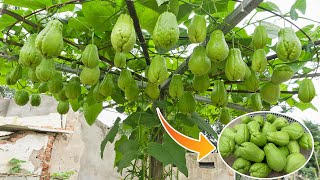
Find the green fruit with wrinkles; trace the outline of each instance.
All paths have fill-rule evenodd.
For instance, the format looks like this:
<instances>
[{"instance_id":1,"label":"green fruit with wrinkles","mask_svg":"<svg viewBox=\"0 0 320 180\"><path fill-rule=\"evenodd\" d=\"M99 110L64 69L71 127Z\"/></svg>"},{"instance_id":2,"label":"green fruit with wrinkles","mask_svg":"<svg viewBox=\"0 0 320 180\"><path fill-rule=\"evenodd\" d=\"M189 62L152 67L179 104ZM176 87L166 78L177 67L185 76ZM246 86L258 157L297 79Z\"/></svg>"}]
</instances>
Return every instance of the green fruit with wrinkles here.
<instances>
[{"instance_id":1,"label":"green fruit with wrinkles","mask_svg":"<svg viewBox=\"0 0 320 180\"><path fill-rule=\"evenodd\" d=\"M256 163L252 164L249 170L250 174L250 176L261 178L265 178L269 176L269 175L272 171L272 169L265 163Z\"/></svg>"},{"instance_id":2,"label":"green fruit with wrinkles","mask_svg":"<svg viewBox=\"0 0 320 180\"><path fill-rule=\"evenodd\" d=\"M192 84L193 82L193 88L199 92L203 92L207 91L210 86L210 82L209 75L207 74L199 76L197 76L195 75L193 78Z\"/></svg>"},{"instance_id":3,"label":"green fruit with wrinkles","mask_svg":"<svg viewBox=\"0 0 320 180\"><path fill-rule=\"evenodd\" d=\"M49 92L51 92L53 94L59 93L62 89L64 84L63 83L62 74L59 72L55 72L52 79L48 81L48 88Z\"/></svg>"},{"instance_id":4,"label":"green fruit with wrinkles","mask_svg":"<svg viewBox=\"0 0 320 180\"><path fill-rule=\"evenodd\" d=\"M63 38L62 34L63 28L63 24L58 20L52 20L48 22L48 23L45 27L37 36L35 42L37 49L39 49L43 56L48 57L55 57L59 56L63 49Z\"/></svg>"},{"instance_id":5,"label":"green fruit with wrinkles","mask_svg":"<svg viewBox=\"0 0 320 180\"><path fill-rule=\"evenodd\" d=\"M23 90L20 90L16 92L14 98L15 101L17 105L22 106L23 106L28 103L29 99L29 93L27 91Z\"/></svg>"},{"instance_id":6,"label":"green fruit with wrinkles","mask_svg":"<svg viewBox=\"0 0 320 180\"><path fill-rule=\"evenodd\" d=\"M276 118L272 124L273 125L275 126L277 130L280 130L284 127L289 125L289 123L287 119L282 117L277 117L279 118Z\"/></svg>"},{"instance_id":7,"label":"green fruit with wrinkles","mask_svg":"<svg viewBox=\"0 0 320 180\"><path fill-rule=\"evenodd\" d=\"M266 46L268 35L265 27L260 25L256 27L252 36L252 44L255 49L262 49Z\"/></svg>"},{"instance_id":8,"label":"green fruit with wrinkles","mask_svg":"<svg viewBox=\"0 0 320 180\"><path fill-rule=\"evenodd\" d=\"M231 115L229 111L229 108L225 107L222 107L220 111L219 120L222 124L227 124L232 120Z\"/></svg>"},{"instance_id":9,"label":"green fruit with wrinkles","mask_svg":"<svg viewBox=\"0 0 320 180\"><path fill-rule=\"evenodd\" d=\"M275 171L278 172L282 171L285 167L287 163L287 160L284 154L272 143L268 143L264 148L264 151L266 156L266 160L269 167Z\"/></svg>"},{"instance_id":10,"label":"green fruit with wrinkles","mask_svg":"<svg viewBox=\"0 0 320 180\"><path fill-rule=\"evenodd\" d=\"M227 44L225 39L224 34L221 30L216 30L212 32L210 36L210 39L207 44L206 49L206 53L209 59L214 62L220 62L225 60L228 56L229 52L229 48Z\"/></svg>"},{"instance_id":11,"label":"green fruit with wrinkles","mask_svg":"<svg viewBox=\"0 0 320 180\"><path fill-rule=\"evenodd\" d=\"M211 67L211 63L210 59L206 56L205 52L205 48L202 46L196 46L198 47L194 48L193 52L188 63L188 66L191 72L195 75L199 76L204 75L208 73Z\"/></svg>"},{"instance_id":12,"label":"green fruit with wrinkles","mask_svg":"<svg viewBox=\"0 0 320 180\"><path fill-rule=\"evenodd\" d=\"M276 120L274 119L278 119L276 118L278 117L273 114L267 114L266 117L267 121L270 121L268 122L272 123Z\"/></svg>"},{"instance_id":13,"label":"green fruit with wrinkles","mask_svg":"<svg viewBox=\"0 0 320 180\"><path fill-rule=\"evenodd\" d=\"M263 107L262 105L261 98L259 93L256 93L252 95L251 98L251 102L253 110L257 111L261 111Z\"/></svg>"},{"instance_id":14,"label":"green fruit with wrinkles","mask_svg":"<svg viewBox=\"0 0 320 180\"><path fill-rule=\"evenodd\" d=\"M265 156L265 155L264 151L259 148L258 146L253 143L249 142L243 142L239 147L239 151L240 157L241 157L247 160L260 163L261 162L262 162Z\"/></svg>"},{"instance_id":15,"label":"green fruit with wrinkles","mask_svg":"<svg viewBox=\"0 0 320 180\"><path fill-rule=\"evenodd\" d=\"M17 83L15 82L11 79L10 73L9 72L6 76L6 84L9 85L13 85Z\"/></svg>"},{"instance_id":16,"label":"green fruit with wrinkles","mask_svg":"<svg viewBox=\"0 0 320 180\"><path fill-rule=\"evenodd\" d=\"M80 78L76 76L75 76L71 78L67 84L65 84L65 94L68 99L78 99L76 98L80 97L81 93L81 87Z\"/></svg>"},{"instance_id":17,"label":"green fruit with wrinkles","mask_svg":"<svg viewBox=\"0 0 320 180\"><path fill-rule=\"evenodd\" d=\"M262 99L267 102L271 104L276 104L278 100L280 97L280 86L278 84L274 84L274 83L270 81L270 82L265 83L261 88L260 93Z\"/></svg>"},{"instance_id":18,"label":"green fruit with wrinkles","mask_svg":"<svg viewBox=\"0 0 320 180\"><path fill-rule=\"evenodd\" d=\"M268 141L280 146L283 146L288 144L290 139L289 135L285 132L279 131L275 131L277 132L270 132L266 134L266 136Z\"/></svg>"},{"instance_id":19,"label":"green fruit with wrinkles","mask_svg":"<svg viewBox=\"0 0 320 180\"><path fill-rule=\"evenodd\" d=\"M253 70L249 70L251 71L250 77L249 75L249 78L246 78L243 84L246 88L248 90L252 92L256 92L259 88L260 86L260 82L256 72L253 71Z\"/></svg>"},{"instance_id":20,"label":"green fruit with wrinkles","mask_svg":"<svg viewBox=\"0 0 320 180\"><path fill-rule=\"evenodd\" d=\"M116 23L113 28L111 34L111 43L114 49L118 52L125 52L123 53L129 52L133 49L134 45L136 42L136 36L132 18L128 15L126 14L121 14L118 18Z\"/></svg>"},{"instance_id":21,"label":"green fruit with wrinkles","mask_svg":"<svg viewBox=\"0 0 320 180\"><path fill-rule=\"evenodd\" d=\"M250 142L251 142L260 147L262 147L267 144L267 139L265 135L260 132L255 131L255 132L252 133L250 137Z\"/></svg>"},{"instance_id":22,"label":"green fruit with wrinkles","mask_svg":"<svg viewBox=\"0 0 320 180\"><path fill-rule=\"evenodd\" d=\"M211 100L213 105L217 107L226 106L228 102L228 97L227 92L226 90L223 82L219 80L216 80L214 83L214 84L211 96Z\"/></svg>"},{"instance_id":23,"label":"green fruit with wrinkles","mask_svg":"<svg viewBox=\"0 0 320 180\"><path fill-rule=\"evenodd\" d=\"M301 47L302 49L301 43L299 39L296 35L293 29L289 27L284 27L286 28L281 29L278 34L278 42L276 46L276 53L278 58L283 61L293 61L298 59L301 53Z\"/></svg>"},{"instance_id":24,"label":"green fruit with wrinkles","mask_svg":"<svg viewBox=\"0 0 320 180\"><path fill-rule=\"evenodd\" d=\"M19 64L20 64L25 67L28 67L33 69L37 67L40 63L42 59L43 58L41 53L36 47L35 42L37 35L38 34L34 34L30 35L21 49L19 55Z\"/></svg>"},{"instance_id":25,"label":"green fruit with wrinkles","mask_svg":"<svg viewBox=\"0 0 320 180\"><path fill-rule=\"evenodd\" d=\"M205 16L196 14L193 18L192 17L191 23L188 28L188 34L189 40L193 43L200 43L204 41L205 40L207 31L206 26L206 21Z\"/></svg>"},{"instance_id":26,"label":"green fruit with wrinkles","mask_svg":"<svg viewBox=\"0 0 320 180\"><path fill-rule=\"evenodd\" d=\"M83 84L92 86L96 84L99 80L100 76L100 69L97 65L96 67L91 69L86 67L84 68L80 74L80 79Z\"/></svg>"},{"instance_id":27,"label":"green fruit with wrinkles","mask_svg":"<svg viewBox=\"0 0 320 180\"><path fill-rule=\"evenodd\" d=\"M299 86L298 97L302 102L307 103L311 102L316 95L316 93L314 85L311 79L306 79L302 80L302 81Z\"/></svg>"},{"instance_id":28,"label":"green fruit with wrinkles","mask_svg":"<svg viewBox=\"0 0 320 180\"><path fill-rule=\"evenodd\" d=\"M113 76L110 74L106 74L104 78L100 85L99 90L99 92L105 96L106 97L108 97L112 95L115 88L115 85L113 80Z\"/></svg>"},{"instance_id":29,"label":"green fruit with wrinkles","mask_svg":"<svg viewBox=\"0 0 320 180\"><path fill-rule=\"evenodd\" d=\"M271 80L274 84L280 84L289 80L293 77L294 73L293 69L290 66L286 65L282 65L278 67L274 70L274 71L272 75Z\"/></svg>"},{"instance_id":30,"label":"green fruit with wrinkles","mask_svg":"<svg viewBox=\"0 0 320 180\"><path fill-rule=\"evenodd\" d=\"M135 84L135 82L133 78L130 70L126 69L122 69L120 73L120 75L118 79L118 86L121 90L125 91L128 87L130 83L131 85L134 81Z\"/></svg>"},{"instance_id":31,"label":"green fruit with wrinkles","mask_svg":"<svg viewBox=\"0 0 320 180\"><path fill-rule=\"evenodd\" d=\"M32 94L31 96L31 100L30 101L31 105L36 107L40 105L41 103L41 98L39 94Z\"/></svg>"},{"instance_id":32,"label":"green fruit with wrinkles","mask_svg":"<svg viewBox=\"0 0 320 180\"><path fill-rule=\"evenodd\" d=\"M177 42L179 38L179 33L180 35L178 23L176 17L173 13L169 12L164 12L159 16L153 31L153 39L155 46L159 48L168 50L172 48Z\"/></svg>"},{"instance_id":33,"label":"green fruit with wrinkles","mask_svg":"<svg viewBox=\"0 0 320 180\"><path fill-rule=\"evenodd\" d=\"M29 80L31 80L33 82L39 82L41 81L37 78L35 70L30 68L28 71L28 76Z\"/></svg>"},{"instance_id":34,"label":"green fruit with wrinkles","mask_svg":"<svg viewBox=\"0 0 320 180\"><path fill-rule=\"evenodd\" d=\"M165 58L159 55L156 55L152 60L148 70L148 80L152 83L156 84L160 84L164 82L168 77L169 76L166 64L166 62Z\"/></svg>"},{"instance_id":35,"label":"green fruit with wrinkles","mask_svg":"<svg viewBox=\"0 0 320 180\"><path fill-rule=\"evenodd\" d=\"M287 145L288 149L290 153L291 154L296 153L300 153L300 147L298 143L298 141L292 140L291 139Z\"/></svg>"},{"instance_id":36,"label":"green fruit with wrinkles","mask_svg":"<svg viewBox=\"0 0 320 180\"><path fill-rule=\"evenodd\" d=\"M249 170L251 165L250 161L246 160L242 158L239 158L235 160L232 166L233 169L243 174L246 174Z\"/></svg>"},{"instance_id":37,"label":"green fruit with wrinkles","mask_svg":"<svg viewBox=\"0 0 320 180\"><path fill-rule=\"evenodd\" d=\"M305 157L300 153L292 153L294 154L290 154L287 158L287 163L284 169L284 170L286 173L290 173L295 171L301 168L306 162L307 161Z\"/></svg>"},{"instance_id":38,"label":"green fruit with wrinkles","mask_svg":"<svg viewBox=\"0 0 320 180\"><path fill-rule=\"evenodd\" d=\"M169 87L169 95L174 99L178 99L182 96L184 92L184 88L182 78L183 77L179 74L174 74L172 77Z\"/></svg>"},{"instance_id":39,"label":"green fruit with wrinkles","mask_svg":"<svg viewBox=\"0 0 320 180\"><path fill-rule=\"evenodd\" d=\"M99 59L98 49L96 45L92 44L88 44L85 48L82 54L81 60L85 66L89 68L93 68L97 66L98 66L100 60Z\"/></svg>"},{"instance_id":40,"label":"green fruit with wrinkles","mask_svg":"<svg viewBox=\"0 0 320 180\"><path fill-rule=\"evenodd\" d=\"M289 125L282 128L281 131L288 133L289 136L291 140L298 140L304 133L304 129L298 122L294 122L290 124Z\"/></svg>"},{"instance_id":41,"label":"green fruit with wrinkles","mask_svg":"<svg viewBox=\"0 0 320 180\"><path fill-rule=\"evenodd\" d=\"M69 102L67 101L59 101L59 102L57 106L57 112L60 114L67 114L69 110Z\"/></svg>"},{"instance_id":42,"label":"green fruit with wrinkles","mask_svg":"<svg viewBox=\"0 0 320 180\"><path fill-rule=\"evenodd\" d=\"M155 100L160 96L160 89L159 89L157 84L155 84L148 82L148 83L145 89L145 92L147 95L148 96L152 99Z\"/></svg>"},{"instance_id":43,"label":"green fruit with wrinkles","mask_svg":"<svg viewBox=\"0 0 320 180\"><path fill-rule=\"evenodd\" d=\"M47 82L42 82L39 86L38 88L38 92L41 93L46 93L48 90L48 86Z\"/></svg>"},{"instance_id":44,"label":"green fruit with wrinkles","mask_svg":"<svg viewBox=\"0 0 320 180\"><path fill-rule=\"evenodd\" d=\"M263 49L257 49L256 51L255 49L252 59L252 67L251 65L252 70L256 71L254 72L262 73L264 72L266 68L268 63L267 60L265 52Z\"/></svg>"},{"instance_id":45,"label":"green fruit with wrinkles","mask_svg":"<svg viewBox=\"0 0 320 180\"><path fill-rule=\"evenodd\" d=\"M264 125L262 129L262 133L265 135L269 132L276 132L277 130L275 126L270 123L271 122L266 121L265 123L264 121Z\"/></svg>"},{"instance_id":46,"label":"green fruit with wrinkles","mask_svg":"<svg viewBox=\"0 0 320 180\"><path fill-rule=\"evenodd\" d=\"M265 120L264 122L264 118L260 115L255 116L253 117L253 121L257 121L261 127L262 125L263 127Z\"/></svg>"},{"instance_id":47,"label":"green fruit with wrinkles","mask_svg":"<svg viewBox=\"0 0 320 180\"><path fill-rule=\"evenodd\" d=\"M301 137L298 142L299 142L300 147L304 149L312 149L313 145L311 135L308 133L304 133Z\"/></svg>"},{"instance_id":48,"label":"green fruit with wrinkles","mask_svg":"<svg viewBox=\"0 0 320 180\"><path fill-rule=\"evenodd\" d=\"M232 128L226 127L225 129L224 127L223 133L220 135L225 136L227 136L233 139L234 139L235 135L236 135L236 131Z\"/></svg>"},{"instance_id":49,"label":"green fruit with wrinkles","mask_svg":"<svg viewBox=\"0 0 320 180\"><path fill-rule=\"evenodd\" d=\"M42 82L46 82L52 78L55 72L55 68L54 61L53 59L42 59L42 60L38 66L37 65L35 72L36 70L36 75L38 79Z\"/></svg>"},{"instance_id":50,"label":"green fruit with wrinkles","mask_svg":"<svg viewBox=\"0 0 320 180\"><path fill-rule=\"evenodd\" d=\"M126 54L124 54L126 53L116 52L114 60L114 66L120 68L125 68L126 66Z\"/></svg>"},{"instance_id":51,"label":"green fruit with wrinkles","mask_svg":"<svg viewBox=\"0 0 320 180\"><path fill-rule=\"evenodd\" d=\"M250 135L248 127L246 124L240 124L236 134L235 137L235 142L239 145L245 142L248 142L250 138Z\"/></svg>"},{"instance_id":52,"label":"green fruit with wrinkles","mask_svg":"<svg viewBox=\"0 0 320 180\"><path fill-rule=\"evenodd\" d=\"M252 118L248 116L245 116L241 118L241 123L243 124L247 124L253 120Z\"/></svg>"},{"instance_id":53,"label":"green fruit with wrinkles","mask_svg":"<svg viewBox=\"0 0 320 180\"><path fill-rule=\"evenodd\" d=\"M289 150L287 146L281 146L277 148L285 155L286 158L290 153Z\"/></svg>"},{"instance_id":54,"label":"green fruit with wrinkles","mask_svg":"<svg viewBox=\"0 0 320 180\"><path fill-rule=\"evenodd\" d=\"M18 63L10 73L10 79L13 84L16 84L18 80L20 80L22 77L22 68Z\"/></svg>"},{"instance_id":55,"label":"green fruit with wrinkles","mask_svg":"<svg viewBox=\"0 0 320 180\"><path fill-rule=\"evenodd\" d=\"M256 121L253 120L247 124L248 129L250 133L251 134L255 132L260 132L260 124Z\"/></svg>"},{"instance_id":56,"label":"green fruit with wrinkles","mask_svg":"<svg viewBox=\"0 0 320 180\"><path fill-rule=\"evenodd\" d=\"M246 65L244 61L242 60L241 53L240 49L236 48L231 48L230 51L226 61L225 68L225 73L229 81L236 81L242 79L244 79L246 71Z\"/></svg>"},{"instance_id":57,"label":"green fruit with wrinkles","mask_svg":"<svg viewBox=\"0 0 320 180\"><path fill-rule=\"evenodd\" d=\"M226 157L228 156L234 151L235 147L235 143L233 139L229 137L225 136L221 136L219 140L219 143L218 148L220 153L222 157Z\"/></svg>"},{"instance_id":58,"label":"green fruit with wrinkles","mask_svg":"<svg viewBox=\"0 0 320 180\"><path fill-rule=\"evenodd\" d=\"M195 111L196 109L196 102L192 94L190 93L192 92L185 92L181 97L177 105L179 111L183 113L191 113Z\"/></svg>"}]
</instances>

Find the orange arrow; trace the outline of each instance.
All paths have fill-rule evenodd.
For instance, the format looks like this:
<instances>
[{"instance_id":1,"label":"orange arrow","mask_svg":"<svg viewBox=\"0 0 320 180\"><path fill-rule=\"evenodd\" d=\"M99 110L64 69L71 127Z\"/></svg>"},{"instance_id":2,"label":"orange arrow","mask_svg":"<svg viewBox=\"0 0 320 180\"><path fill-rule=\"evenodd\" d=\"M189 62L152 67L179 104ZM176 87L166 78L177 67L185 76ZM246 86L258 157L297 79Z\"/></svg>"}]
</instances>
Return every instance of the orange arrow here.
<instances>
[{"instance_id":1,"label":"orange arrow","mask_svg":"<svg viewBox=\"0 0 320 180\"><path fill-rule=\"evenodd\" d=\"M178 144L184 148L190 151L198 153L197 161L200 161L208 155L214 150L217 148L207 139L207 138L201 131L199 134L199 140L188 137L174 129L165 119L162 114L159 108L156 108L158 116L163 126L172 139Z\"/></svg>"}]
</instances>

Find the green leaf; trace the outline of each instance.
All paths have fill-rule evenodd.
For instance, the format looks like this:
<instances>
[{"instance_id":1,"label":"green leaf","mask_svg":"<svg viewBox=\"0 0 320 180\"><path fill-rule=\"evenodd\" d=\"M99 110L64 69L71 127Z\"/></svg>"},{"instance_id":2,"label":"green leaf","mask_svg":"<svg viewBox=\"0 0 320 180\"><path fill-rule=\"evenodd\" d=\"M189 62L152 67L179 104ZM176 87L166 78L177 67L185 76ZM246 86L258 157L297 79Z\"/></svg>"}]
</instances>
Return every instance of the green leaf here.
<instances>
[{"instance_id":1,"label":"green leaf","mask_svg":"<svg viewBox=\"0 0 320 180\"><path fill-rule=\"evenodd\" d=\"M1 31L5 28L11 25L16 22L16 19L8 15L4 14L0 17L0 31Z\"/></svg>"},{"instance_id":2,"label":"green leaf","mask_svg":"<svg viewBox=\"0 0 320 180\"><path fill-rule=\"evenodd\" d=\"M81 105L78 99L69 99L69 102L71 106L73 111L75 112L78 111L81 106Z\"/></svg>"},{"instance_id":3,"label":"green leaf","mask_svg":"<svg viewBox=\"0 0 320 180\"><path fill-rule=\"evenodd\" d=\"M259 6L267 9L274 12L278 12L278 13L282 14L282 13L279 7L275 4L271 2L267 1L268 2L263 2L259 4ZM257 7L257 11L260 12L265 11L265 10L258 8Z\"/></svg>"},{"instance_id":4,"label":"green leaf","mask_svg":"<svg viewBox=\"0 0 320 180\"><path fill-rule=\"evenodd\" d=\"M121 171L122 169L127 167L131 165L131 162L135 159L139 158L140 154L139 150L139 146L137 142L132 140L128 140L125 136L118 141L117 142L115 146L116 154L116 159L115 164L118 168L118 171Z\"/></svg>"},{"instance_id":5,"label":"green leaf","mask_svg":"<svg viewBox=\"0 0 320 180\"><path fill-rule=\"evenodd\" d=\"M181 172L187 177L188 177L188 170L186 165L185 152L186 152L183 148L173 141L169 135L165 134L163 137L163 144L155 143L157 142L152 142L148 144L148 148L147 150L149 154L164 164L164 166L171 164L175 165L179 170Z\"/></svg>"},{"instance_id":6,"label":"green leaf","mask_svg":"<svg viewBox=\"0 0 320 180\"><path fill-rule=\"evenodd\" d=\"M294 7L292 6L290 10L290 17L292 20L296 20L300 17L299 16L296 11Z\"/></svg>"},{"instance_id":7,"label":"green leaf","mask_svg":"<svg viewBox=\"0 0 320 180\"><path fill-rule=\"evenodd\" d=\"M294 105L301 110L302 111L303 111L310 108L318 112L318 109L311 103L305 103L299 102Z\"/></svg>"},{"instance_id":8,"label":"green leaf","mask_svg":"<svg viewBox=\"0 0 320 180\"><path fill-rule=\"evenodd\" d=\"M141 27L146 30L150 33L152 34L153 30L158 18L160 15L160 13L153 9L156 7L158 8L159 7L155 4L157 3L151 4L150 5L150 1L145 2L137 1L136 3L135 1L135 6L137 14Z\"/></svg>"},{"instance_id":9,"label":"green leaf","mask_svg":"<svg viewBox=\"0 0 320 180\"><path fill-rule=\"evenodd\" d=\"M296 0L296 1L293 6L294 6L294 8L298 10L303 14L305 14L306 8L306 0Z\"/></svg>"},{"instance_id":10,"label":"green leaf","mask_svg":"<svg viewBox=\"0 0 320 180\"><path fill-rule=\"evenodd\" d=\"M37 9L44 8L48 6L50 6L52 5L52 1L50 0L4 0L3 2L6 4L15 6L29 8L34 10Z\"/></svg>"},{"instance_id":11,"label":"green leaf","mask_svg":"<svg viewBox=\"0 0 320 180\"><path fill-rule=\"evenodd\" d=\"M100 151L101 158L102 160L104 152L105 148L105 147L108 142L113 143L114 140L118 132L119 124L119 123L121 119L118 117L115 122L113 126L110 130L108 134L107 134L105 138L101 143L100 147L101 153Z\"/></svg>"},{"instance_id":12,"label":"green leaf","mask_svg":"<svg viewBox=\"0 0 320 180\"><path fill-rule=\"evenodd\" d=\"M156 1L158 5L159 6L160 6L164 3L170 1L168 0L156 0Z\"/></svg>"},{"instance_id":13,"label":"green leaf","mask_svg":"<svg viewBox=\"0 0 320 180\"><path fill-rule=\"evenodd\" d=\"M223 12L227 12L228 10L228 4L229 0L204 0L201 2L201 6L195 10L195 13L203 15L214 14Z\"/></svg>"},{"instance_id":14,"label":"green leaf","mask_svg":"<svg viewBox=\"0 0 320 180\"><path fill-rule=\"evenodd\" d=\"M155 114L151 114L146 112L134 112L126 118L123 122L125 124L130 126L134 128L140 125L144 126L148 128L149 128L161 125L160 124L160 121L156 115Z\"/></svg>"},{"instance_id":15,"label":"green leaf","mask_svg":"<svg viewBox=\"0 0 320 180\"><path fill-rule=\"evenodd\" d=\"M93 91L89 92L85 101L83 105L83 110L85 118L87 122L90 126L94 123L98 116L101 112L103 109L103 107L102 102L96 102L94 98L93 97L92 92ZM92 87L91 89L93 89Z\"/></svg>"}]
</instances>

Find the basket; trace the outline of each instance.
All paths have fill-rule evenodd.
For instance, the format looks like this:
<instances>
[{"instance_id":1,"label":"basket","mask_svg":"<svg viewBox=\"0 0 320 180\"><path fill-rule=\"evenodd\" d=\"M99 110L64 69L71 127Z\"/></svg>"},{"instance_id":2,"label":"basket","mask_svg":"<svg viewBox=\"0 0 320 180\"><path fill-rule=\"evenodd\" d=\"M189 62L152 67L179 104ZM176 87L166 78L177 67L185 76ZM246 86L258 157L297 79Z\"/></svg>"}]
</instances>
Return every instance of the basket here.
<instances>
[{"instance_id":1,"label":"basket","mask_svg":"<svg viewBox=\"0 0 320 180\"><path fill-rule=\"evenodd\" d=\"M233 127L237 124L241 124L241 118L245 116L253 117L259 115L263 117L266 122L266 115L268 114L272 114L278 117L283 117L287 119L289 123L296 122L303 126L304 130L311 135L312 139L313 147L314 143L313 138L308 128L303 124L293 118L281 113L277 113L268 111L256 111L258 112L254 112L243 115L236 118L232 121L226 126L224 127ZM249 179L272 179L284 177L294 173L299 170L299 169L289 174L287 174L284 172L273 172L269 174L268 178L255 178L248 175L250 174L243 174L236 171L239 174L248 178ZM236 158L235 156L231 155L225 158L222 157L220 153L219 154L219 155L222 160L227 166L233 170L231 167ZM311 150L300 149L300 153L304 155L307 161L306 162L302 167L304 167L307 162L309 161L312 156L314 150L314 146ZM220 135L222 134L224 130L220 133ZM219 139L220 141L220 137L219 135ZM219 145L219 140L218 143Z\"/></svg>"}]
</instances>

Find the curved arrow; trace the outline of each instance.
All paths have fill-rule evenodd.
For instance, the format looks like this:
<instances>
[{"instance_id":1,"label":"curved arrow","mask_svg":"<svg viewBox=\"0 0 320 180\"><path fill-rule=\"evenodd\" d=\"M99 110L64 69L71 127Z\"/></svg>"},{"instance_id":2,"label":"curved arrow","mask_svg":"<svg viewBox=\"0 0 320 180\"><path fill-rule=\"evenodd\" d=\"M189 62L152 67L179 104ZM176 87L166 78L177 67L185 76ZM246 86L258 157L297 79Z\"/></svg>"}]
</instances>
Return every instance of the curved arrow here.
<instances>
[{"instance_id":1,"label":"curved arrow","mask_svg":"<svg viewBox=\"0 0 320 180\"><path fill-rule=\"evenodd\" d=\"M173 140L178 144L184 148L190 151L194 152L198 154L197 161L200 161L207 156L214 150L217 148L207 139L207 138L201 131L199 134L199 140L188 137L174 129L165 119L162 114L159 108L156 108L158 116L164 128Z\"/></svg>"}]
</instances>

